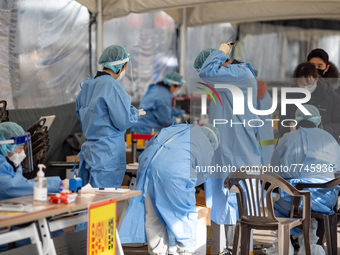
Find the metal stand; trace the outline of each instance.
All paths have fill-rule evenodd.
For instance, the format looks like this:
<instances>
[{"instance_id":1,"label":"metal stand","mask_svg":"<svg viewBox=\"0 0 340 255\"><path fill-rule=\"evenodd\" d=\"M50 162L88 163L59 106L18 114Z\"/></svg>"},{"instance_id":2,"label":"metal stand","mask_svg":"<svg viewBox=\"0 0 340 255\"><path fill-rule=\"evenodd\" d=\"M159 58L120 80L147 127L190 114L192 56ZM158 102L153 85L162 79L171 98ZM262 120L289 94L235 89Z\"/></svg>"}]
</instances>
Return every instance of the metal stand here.
<instances>
[{"instance_id":1,"label":"metal stand","mask_svg":"<svg viewBox=\"0 0 340 255\"><path fill-rule=\"evenodd\" d=\"M45 255L57 255L56 252L54 245L54 243L51 237L48 223L46 219L47 218L43 218L38 220L39 229L41 234L42 241L43 253Z\"/></svg>"}]
</instances>

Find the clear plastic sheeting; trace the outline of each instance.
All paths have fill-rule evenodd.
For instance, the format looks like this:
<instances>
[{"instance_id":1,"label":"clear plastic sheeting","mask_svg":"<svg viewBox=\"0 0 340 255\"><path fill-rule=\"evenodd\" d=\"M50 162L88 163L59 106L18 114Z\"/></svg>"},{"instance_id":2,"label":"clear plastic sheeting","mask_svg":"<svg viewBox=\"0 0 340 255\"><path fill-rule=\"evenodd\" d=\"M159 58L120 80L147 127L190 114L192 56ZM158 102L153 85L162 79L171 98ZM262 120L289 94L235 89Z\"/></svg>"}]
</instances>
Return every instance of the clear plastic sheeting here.
<instances>
[{"instance_id":1,"label":"clear plastic sheeting","mask_svg":"<svg viewBox=\"0 0 340 255\"><path fill-rule=\"evenodd\" d=\"M187 35L187 51L186 70L187 74L186 79L188 81L193 78L199 78L198 73L193 66L196 58L200 51L206 48L214 48L218 49L221 44L227 42L231 40L234 41L236 40L237 32L233 26L229 23L221 23L221 24L205 26L198 27L192 28L188 28ZM186 86L186 91L189 96L191 93L190 86Z\"/></svg>"},{"instance_id":2,"label":"clear plastic sheeting","mask_svg":"<svg viewBox=\"0 0 340 255\"><path fill-rule=\"evenodd\" d=\"M0 71L1 99L9 101L9 108L29 108L53 106L75 101L80 81L84 80L89 73L89 41L88 32L89 14L86 8L77 2L72 0L1 0L0 5Z\"/></svg>"},{"instance_id":3,"label":"clear plastic sheeting","mask_svg":"<svg viewBox=\"0 0 340 255\"><path fill-rule=\"evenodd\" d=\"M340 63L339 50L340 52L340 31L315 29L305 29L297 27L282 26L260 23L240 24L240 33L239 37L241 42L237 46L237 50L240 54L239 56L243 61L248 62L258 71L258 78L265 80L278 80L292 77L295 69L299 63L307 60L307 56L310 51L316 48L323 48L329 55L329 60L339 67Z\"/></svg>"},{"instance_id":4,"label":"clear plastic sheeting","mask_svg":"<svg viewBox=\"0 0 340 255\"><path fill-rule=\"evenodd\" d=\"M177 39L175 21L169 15L164 12L155 12L143 14L130 14L125 17L111 20L104 23L104 49L109 46L117 44L122 45L127 49L131 56L131 60L127 67L126 74L122 80L122 83L130 96L132 101L136 102L140 101L151 83L157 82L165 75L170 72L178 71L177 44Z\"/></svg>"}]
</instances>

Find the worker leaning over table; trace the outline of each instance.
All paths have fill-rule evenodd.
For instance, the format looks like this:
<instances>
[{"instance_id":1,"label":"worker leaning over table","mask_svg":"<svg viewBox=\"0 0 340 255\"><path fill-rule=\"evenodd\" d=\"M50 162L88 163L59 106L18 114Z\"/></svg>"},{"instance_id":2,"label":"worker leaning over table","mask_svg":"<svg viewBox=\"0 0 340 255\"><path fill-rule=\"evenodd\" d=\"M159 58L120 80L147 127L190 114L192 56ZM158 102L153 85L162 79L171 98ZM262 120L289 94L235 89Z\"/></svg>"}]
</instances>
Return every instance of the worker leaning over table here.
<instances>
[{"instance_id":1,"label":"worker leaning over table","mask_svg":"<svg viewBox=\"0 0 340 255\"><path fill-rule=\"evenodd\" d=\"M0 144L0 200L30 195L34 195L33 194L34 179L28 180L22 175L22 170L21 163L25 158L26 156L21 146L17 145L5 144ZM22 136L26 134L22 127L17 124L13 122L5 122L0 124L0 141L9 140L14 137ZM60 177L47 177L47 187L49 193L54 193L59 192L59 186L61 181ZM63 182L68 186L68 181L66 178Z\"/></svg>"},{"instance_id":2,"label":"worker leaning over table","mask_svg":"<svg viewBox=\"0 0 340 255\"><path fill-rule=\"evenodd\" d=\"M103 71L98 71L94 78L89 78L80 84L81 90L76 99L76 112L81 124L82 130L86 140L82 146L79 167L79 175L82 179L84 185L89 183L94 187L111 187L120 188L125 174L126 166L126 158L124 132L138 121L138 116L146 112L137 109L131 105L131 101L120 80L124 77L127 65L130 60L130 56L125 48L119 45L113 45L106 48L99 59L98 63L103 66Z\"/></svg>"},{"instance_id":3,"label":"worker leaning over table","mask_svg":"<svg viewBox=\"0 0 340 255\"><path fill-rule=\"evenodd\" d=\"M149 254L163 255L168 254L175 254L169 252L169 246L173 245L171 236L175 236L177 253L184 255L189 255L194 252L196 244L197 214L195 206L196 201L195 194L195 186L202 184L205 180L196 174L197 167L209 166L213 155L220 142L220 137L218 129L209 124L202 127L184 124L164 128L150 140L139 159L139 166L137 174L137 183L136 190L142 190L142 195L132 199L120 230L119 235L122 243L148 243L149 249Z\"/></svg>"}]
</instances>

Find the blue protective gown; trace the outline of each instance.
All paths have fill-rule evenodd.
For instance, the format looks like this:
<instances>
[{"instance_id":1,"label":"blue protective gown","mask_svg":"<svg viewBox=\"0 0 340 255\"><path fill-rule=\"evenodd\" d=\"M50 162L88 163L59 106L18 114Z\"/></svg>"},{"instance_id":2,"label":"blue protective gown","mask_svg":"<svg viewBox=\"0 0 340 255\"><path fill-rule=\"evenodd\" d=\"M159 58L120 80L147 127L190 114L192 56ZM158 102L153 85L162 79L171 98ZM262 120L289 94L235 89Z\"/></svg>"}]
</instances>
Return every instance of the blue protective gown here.
<instances>
[{"instance_id":1,"label":"blue protective gown","mask_svg":"<svg viewBox=\"0 0 340 255\"><path fill-rule=\"evenodd\" d=\"M242 90L245 99L244 104L244 115L233 115L233 98L231 92L227 89L215 89L221 98L223 105L211 103L209 110L209 121L212 125L214 119L227 119L229 123L222 125L216 125L221 135L221 141L219 146L214 155L212 165L227 166L239 168L243 166L261 166L261 155L256 136L257 129L248 125L247 122L252 119L259 119L248 108L247 100L248 96L248 86L253 89L252 101L256 110L257 94L257 81L253 70L250 64L243 63L224 66L221 65L227 60L225 55L221 50L216 50L210 54L204 63L199 74L200 78L209 85L214 87L215 84L230 84L236 86ZM230 193L229 190L224 188L224 181L229 173L227 172L220 175L216 174L205 182L206 205L211 208L211 220L218 224L235 225L238 218L238 207L235 193ZM230 122L231 118L234 123L243 123L245 120L245 126L236 124L231 127ZM256 123L251 124L256 126Z\"/></svg>"},{"instance_id":2,"label":"blue protective gown","mask_svg":"<svg viewBox=\"0 0 340 255\"><path fill-rule=\"evenodd\" d=\"M171 107L172 101L172 95L170 91L166 87L159 85L151 84L145 94L139 106L140 109L144 109L146 111L146 115L141 116L136 125L132 127L131 131L136 131L140 134L152 134L152 128L156 132L160 131L161 127L166 127L176 123L176 117L180 117L186 111Z\"/></svg>"},{"instance_id":3,"label":"blue protective gown","mask_svg":"<svg viewBox=\"0 0 340 255\"><path fill-rule=\"evenodd\" d=\"M258 115L258 116L264 123L264 125L258 129L261 141L271 140L274 139L274 129L272 126L272 122L270 121L266 121L266 119L271 119L271 115ZM261 99L257 100L257 109L260 110L267 110L271 108L272 104L272 99L268 91L267 91ZM263 146L262 148L263 164L270 164L272 156L274 149L274 144L272 145Z\"/></svg>"},{"instance_id":4,"label":"blue protective gown","mask_svg":"<svg viewBox=\"0 0 340 255\"><path fill-rule=\"evenodd\" d=\"M289 172L274 172L281 176L294 186L299 182L314 183L323 183L334 179L334 174L340 167L340 147L332 135L325 131L318 128L302 128L285 134L274 151L271 163L272 166L292 166ZM327 189L308 189L311 194L311 211L327 214L331 214L338 199L339 187ZM281 191L281 198L274 204L275 214L279 217L287 217L291 207L292 197ZM325 171L317 172L316 165L314 173L312 170L312 164L326 164L328 167L331 163L334 167L334 171ZM301 169L299 165L293 172L293 164L303 164Z\"/></svg>"},{"instance_id":5,"label":"blue protective gown","mask_svg":"<svg viewBox=\"0 0 340 255\"><path fill-rule=\"evenodd\" d=\"M4 156L0 155L0 200L8 199L22 196L33 195L34 179L28 180L23 176L20 168L15 172L12 166L9 164ZM59 177L46 177L47 181L48 193L55 193L59 192L59 187L61 180Z\"/></svg>"},{"instance_id":6,"label":"blue protective gown","mask_svg":"<svg viewBox=\"0 0 340 255\"><path fill-rule=\"evenodd\" d=\"M157 216L163 223L173 234L178 242L185 247L194 247L196 243L197 215L195 204L195 186L200 184L205 180L194 178L196 173L190 174L191 171L195 171L196 166L206 166L210 164L213 153L213 149L208 139L203 132L200 127L183 124L162 129L148 144L146 148L139 158L139 166L137 174L137 183L136 190L142 190L142 195L132 199L120 230L119 235L122 243L146 243L145 226L145 215L144 200L147 191L148 192ZM165 143L173 137L177 137L168 143Z\"/></svg>"},{"instance_id":7,"label":"blue protective gown","mask_svg":"<svg viewBox=\"0 0 340 255\"><path fill-rule=\"evenodd\" d=\"M89 183L94 187L120 187L123 180L126 168L126 158L124 132L137 122L139 111L131 105L131 101L122 84L114 79L111 75L102 75L94 79L88 77L81 86L81 90L76 99L76 112L81 124L83 133L86 139L81 148L81 154L79 168L79 177L81 177L84 185Z\"/></svg>"}]
</instances>

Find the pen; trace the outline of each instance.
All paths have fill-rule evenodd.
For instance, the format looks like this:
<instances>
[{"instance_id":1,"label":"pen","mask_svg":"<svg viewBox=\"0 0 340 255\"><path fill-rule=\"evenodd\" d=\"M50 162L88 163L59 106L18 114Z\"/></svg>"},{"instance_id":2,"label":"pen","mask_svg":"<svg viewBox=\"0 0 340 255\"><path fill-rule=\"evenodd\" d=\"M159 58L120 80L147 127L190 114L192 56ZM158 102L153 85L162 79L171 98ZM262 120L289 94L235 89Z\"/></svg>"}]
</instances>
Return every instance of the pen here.
<instances>
[{"instance_id":1,"label":"pen","mask_svg":"<svg viewBox=\"0 0 340 255\"><path fill-rule=\"evenodd\" d=\"M105 188L99 188L99 190L105 190ZM114 188L116 190L119 188ZM112 189L111 187L110 189Z\"/></svg>"}]
</instances>

